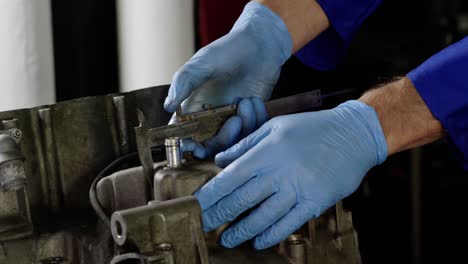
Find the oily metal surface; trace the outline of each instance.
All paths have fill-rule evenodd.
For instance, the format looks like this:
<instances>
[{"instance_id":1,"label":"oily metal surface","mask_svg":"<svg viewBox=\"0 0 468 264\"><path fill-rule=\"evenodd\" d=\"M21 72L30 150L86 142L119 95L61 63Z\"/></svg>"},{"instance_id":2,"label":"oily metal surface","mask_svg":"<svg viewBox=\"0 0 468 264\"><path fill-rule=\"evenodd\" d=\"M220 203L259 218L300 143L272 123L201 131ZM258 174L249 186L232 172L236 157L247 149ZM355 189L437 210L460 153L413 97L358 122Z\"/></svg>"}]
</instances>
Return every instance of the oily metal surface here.
<instances>
[{"instance_id":1,"label":"oily metal surface","mask_svg":"<svg viewBox=\"0 0 468 264\"><path fill-rule=\"evenodd\" d=\"M132 204L126 204L126 210L115 212L113 218L121 220L125 236L119 237L114 235L114 239L120 244L130 243L138 249L144 259L164 259L168 261L172 258L184 259L184 263L202 263L201 254L195 254L191 251L173 251L179 248L198 248L199 240L194 239L193 230L185 229L188 223L194 223L201 230L201 215L199 211L193 209L199 207L194 198L188 203L180 200L188 197L207 181L219 173L221 169L212 162L207 161L187 160L181 168L174 168L166 167L166 161L154 165L156 172L154 180L154 201L142 201ZM356 233L353 226L351 213L343 209L341 202L316 219L310 221L299 230L292 237L297 239L283 241L280 245L266 250L256 251L249 242L233 249L222 248L217 242L226 225L204 235L209 263L284 263L303 264L310 263L333 264L346 263L357 264L361 263L358 246ZM115 173L106 178L102 179L98 188L98 193L103 205L115 207L105 209L109 211L126 202L126 197L130 197L133 202L142 192L125 187L137 181L145 184L145 178L141 173L143 168L139 167ZM103 186L111 186L116 189L127 188L126 196L120 196L115 192L110 192ZM176 210L169 212L164 208L169 201ZM157 250L164 243L169 250L163 251ZM113 232L119 229L113 220ZM122 259L126 255L122 255L116 258ZM181 240L174 239L180 237L185 238Z\"/></svg>"},{"instance_id":2,"label":"oily metal surface","mask_svg":"<svg viewBox=\"0 0 468 264\"><path fill-rule=\"evenodd\" d=\"M146 206L138 207L115 212L112 216L111 223L111 227L114 240L118 245L123 246L129 243L137 247L139 252L151 259L165 260L167 262L173 261L176 263L193 263L208 264L208 254L201 224L201 210L197 200L193 195L162 202L151 202Z\"/></svg>"},{"instance_id":3,"label":"oily metal surface","mask_svg":"<svg viewBox=\"0 0 468 264\"><path fill-rule=\"evenodd\" d=\"M135 91L130 93L78 99L48 106L4 112L0 112L0 122L6 120L17 119L18 127L23 132L23 137L20 146L25 159L25 170L29 182L28 191L34 222L42 222L50 216L68 209L74 210L88 210L90 206L85 195L88 191L91 181L102 168L124 152L136 151L133 128L138 125L136 114L136 109L142 109L148 116L148 123L153 126L159 126L167 123L169 116L163 109L161 103L166 95L168 86L162 86ZM118 111L112 99L117 96L124 96L125 104L121 105L123 116L127 127L120 128L118 121ZM121 136L123 130L127 132L126 144L129 148L122 151Z\"/></svg>"},{"instance_id":4,"label":"oily metal surface","mask_svg":"<svg viewBox=\"0 0 468 264\"><path fill-rule=\"evenodd\" d=\"M28 184L22 192L0 192L0 263L40 263L37 258L51 258L47 261L60 260L63 256L56 256L66 252L64 243L55 243L56 251L50 249L41 237L48 234L55 234L76 226L89 228L87 232L73 232L76 252L63 263L108 263L113 253L112 241L109 232L98 223L90 205L87 194L92 181L99 171L116 158L126 153L136 151L133 128L138 125L136 113L136 109L141 109L148 117L148 123L152 126L160 126L168 123L170 115L164 111L162 102L167 94L168 86L160 86L127 93L85 98L34 108L0 112L0 131L4 130L15 120L15 127L21 131L22 137L19 145L24 158L24 169ZM86 253L91 245L94 249L91 255ZM112 246L92 246L108 243Z\"/></svg>"}]
</instances>

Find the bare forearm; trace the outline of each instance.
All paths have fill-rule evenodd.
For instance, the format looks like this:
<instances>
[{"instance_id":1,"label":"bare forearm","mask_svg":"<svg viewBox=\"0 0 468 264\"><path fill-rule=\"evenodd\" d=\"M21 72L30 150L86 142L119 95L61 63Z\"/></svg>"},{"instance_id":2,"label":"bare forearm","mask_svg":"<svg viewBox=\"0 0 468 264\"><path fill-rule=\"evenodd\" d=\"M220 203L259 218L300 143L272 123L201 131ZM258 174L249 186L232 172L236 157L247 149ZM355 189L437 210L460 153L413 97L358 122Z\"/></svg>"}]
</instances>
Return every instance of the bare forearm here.
<instances>
[{"instance_id":1,"label":"bare forearm","mask_svg":"<svg viewBox=\"0 0 468 264\"><path fill-rule=\"evenodd\" d=\"M287 1L283 0L256 0L269 8L274 12L280 16L285 23L291 35L293 42L293 54L329 27L329 22L326 15L318 3L314 0L291 0Z\"/></svg>"},{"instance_id":2,"label":"bare forearm","mask_svg":"<svg viewBox=\"0 0 468 264\"><path fill-rule=\"evenodd\" d=\"M359 100L375 108L385 135L388 147L388 155L401 151L430 143L442 137L444 133L441 123L435 118L419 95L416 89L410 80L406 77L399 80L365 93Z\"/></svg>"}]
</instances>

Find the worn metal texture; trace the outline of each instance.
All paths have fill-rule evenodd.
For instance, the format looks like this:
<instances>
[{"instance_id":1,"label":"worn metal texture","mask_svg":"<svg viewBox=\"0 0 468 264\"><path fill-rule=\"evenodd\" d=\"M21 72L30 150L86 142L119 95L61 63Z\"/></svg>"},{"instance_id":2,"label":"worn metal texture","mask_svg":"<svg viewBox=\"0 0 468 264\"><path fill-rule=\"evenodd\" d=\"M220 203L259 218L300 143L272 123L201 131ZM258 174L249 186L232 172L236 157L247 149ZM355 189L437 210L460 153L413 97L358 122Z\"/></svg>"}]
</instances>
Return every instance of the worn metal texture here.
<instances>
[{"instance_id":1,"label":"worn metal texture","mask_svg":"<svg viewBox=\"0 0 468 264\"><path fill-rule=\"evenodd\" d=\"M307 246L308 250L307 257L309 264L312 259L316 263L340 264L341 263L360 264L361 260L358 243L357 234L353 226L352 217L352 213L347 211L343 207L342 202L339 202L336 206L331 208L319 218L309 221L308 226L308 234L304 234L307 238Z\"/></svg>"},{"instance_id":2,"label":"worn metal texture","mask_svg":"<svg viewBox=\"0 0 468 264\"><path fill-rule=\"evenodd\" d=\"M97 197L104 210L109 213L117 211L145 205L153 199L156 201L164 201L187 196L192 194L205 183L220 172L221 168L217 167L212 161L191 160L190 162L185 161L181 167L177 168L168 167L166 161L154 163L155 172L153 186L154 195L147 193L148 187L148 183L146 178L142 172L142 166L123 170L116 172L104 178L98 182L96 190Z\"/></svg>"},{"instance_id":3,"label":"worn metal texture","mask_svg":"<svg viewBox=\"0 0 468 264\"><path fill-rule=\"evenodd\" d=\"M154 197L155 201L164 201L191 195L205 183L221 171L219 167L215 166L213 162L207 161L198 161L194 162L191 162L190 165L183 165L178 168L165 167L158 169L154 177Z\"/></svg>"},{"instance_id":4,"label":"worn metal texture","mask_svg":"<svg viewBox=\"0 0 468 264\"><path fill-rule=\"evenodd\" d=\"M6 241L0 243L1 248L0 253L0 264L93 264L108 263L112 257L114 248L112 242L109 238L110 235L106 232L97 234L94 226L90 226L76 225L76 227L70 228L64 228L56 232L44 233L26 238Z\"/></svg>"},{"instance_id":5,"label":"worn metal texture","mask_svg":"<svg viewBox=\"0 0 468 264\"><path fill-rule=\"evenodd\" d=\"M28 190L32 213L33 221L38 224L49 222L50 218L57 214L68 214L81 215L80 211L88 211L90 207L87 197L82 194L87 192L94 176L107 164L122 154L131 151L136 151L133 129L137 124L136 109L140 109L146 113L151 126L159 126L167 123L169 116L162 108L162 102L167 93L168 86L161 86L128 93L96 97L89 97L48 106L4 112L0 112L0 122L15 119L23 135L20 146L25 158L25 172L29 182ZM114 98L119 98L118 103L114 104Z\"/></svg>"},{"instance_id":6,"label":"worn metal texture","mask_svg":"<svg viewBox=\"0 0 468 264\"><path fill-rule=\"evenodd\" d=\"M25 174L24 165L24 157L19 146L22 136L22 132L18 129L16 119L12 119L2 123L4 131L0 131L0 190L2 191L0 194L0 240L16 239L28 236L32 234L33 228L28 198L28 194L26 188L28 182Z\"/></svg>"},{"instance_id":7,"label":"worn metal texture","mask_svg":"<svg viewBox=\"0 0 468 264\"><path fill-rule=\"evenodd\" d=\"M111 224L112 234L116 243L122 246L126 244L130 244L137 247L140 253L148 258L149 263L193 263L208 264L208 255L201 224L201 210L195 197L191 196L170 200L163 202L150 202L149 205L116 212L112 215Z\"/></svg>"},{"instance_id":8,"label":"worn metal texture","mask_svg":"<svg viewBox=\"0 0 468 264\"><path fill-rule=\"evenodd\" d=\"M183 231L181 220L188 221L185 217L192 217L191 221L199 223L193 226L201 228L200 213L192 213L188 214L194 207L199 208L198 204L182 202L184 198L189 196L207 181L219 173L221 169L212 162L187 159L180 168L173 168L166 166L166 161L154 164L156 172L154 178L154 201L150 201L148 205L139 206L143 201L139 204L127 205L129 209L115 212L113 218L118 219L124 219L119 228L113 221L112 226L115 241L122 246L128 243L133 247L137 246L140 257L149 263L151 258L161 260L160 252L156 250L159 244L164 243L176 248L180 246L177 241L167 238L154 243L154 237L159 237L163 234L177 235L186 238L183 243L191 243L192 248L197 248L197 241L187 234L187 230ZM204 234L204 240L208 251L209 263L284 263L302 264L311 263L331 264L346 263L357 264L361 263L356 233L353 227L351 213L343 209L341 202L316 219L311 221L279 245L268 250L256 251L248 243L240 247L233 249L223 248L217 244L220 234L229 225L224 225L212 232ZM112 184L116 190L134 183L136 177L141 184L145 184L145 176L133 174L129 172L142 172L142 167L123 172L118 172L101 180L102 186ZM125 198L98 186L98 194L104 206L110 206L112 198L123 199L112 203L117 204L123 204ZM200 258L184 251L175 253L171 251L172 257L184 258L184 262L173 263L200 263ZM179 209L170 212L172 217L162 210L167 203ZM137 197L140 192L136 189L127 188L127 197ZM164 225L150 217L159 217L164 214ZM122 261L126 257L122 255L116 258ZM126 236L118 236L119 232L125 232ZM169 257L169 252L165 251L164 256ZM132 217L121 217L123 213ZM128 255L130 259L136 255Z\"/></svg>"},{"instance_id":9,"label":"worn metal texture","mask_svg":"<svg viewBox=\"0 0 468 264\"><path fill-rule=\"evenodd\" d=\"M122 210L145 205L150 201L150 195L148 192L148 184L146 179L143 174L143 167L137 167L119 171L102 179L97 185L96 190L97 198L106 213L110 215L115 211Z\"/></svg>"},{"instance_id":10,"label":"worn metal texture","mask_svg":"<svg viewBox=\"0 0 468 264\"><path fill-rule=\"evenodd\" d=\"M27 183L27 179L24 170L24 157L20 149L18 144L21 140L21 131L16 128L12 128L5 131L0 131L0 190L7 192L12 191L16 191L26 187Z\"/></svg>"},{"instance_id":11,"label":"worn metal texture","mask_svg":"<svg viewBox=\"0 0 468 264\"><path fill-rule=\"evenodd\" d=\"M86 247L99 241L112 242L109 231L97 225L95 215L91 208L87 194L92 181L99 171L116 158L127 153L137 151L133 127L138 125L136 109L141 109L149 118L148 123L152 126L160 126L168 123L170 115L164 111L162 102L167 94L168 86L160 86L127 93L85 98L29 109L22 109L4 112L0 112L0 130L20 139L18 144L24 159L24 174L28 183L26 188L11 192L0 192L0 241L3 245L0 251L4 253L0 258L0 263L34 263L39 249L44 244L37 239L43 234L53 233L77 226L88 227L92 232L78 232L72 234L77 242L87 241ZM103 247L93 253L97 258L83 255L86 250L82 249L71 259L64 263L104 263L109 261L114 247ZM12 128L18 129L22 134L14 134ZM57 243L57 248L61 248L61 243Z\"/></svg>"}]
</instances>

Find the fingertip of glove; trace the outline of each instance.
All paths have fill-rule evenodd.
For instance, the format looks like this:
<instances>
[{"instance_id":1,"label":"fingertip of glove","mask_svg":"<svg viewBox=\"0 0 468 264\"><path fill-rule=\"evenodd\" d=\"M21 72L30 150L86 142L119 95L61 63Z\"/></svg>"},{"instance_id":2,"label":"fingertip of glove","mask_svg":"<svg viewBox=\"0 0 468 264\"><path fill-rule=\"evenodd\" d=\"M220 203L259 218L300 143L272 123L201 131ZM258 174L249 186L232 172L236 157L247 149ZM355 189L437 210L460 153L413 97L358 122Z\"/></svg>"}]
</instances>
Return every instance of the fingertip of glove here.
<instances>
[{"instance_id":1,"label":"fingertip of glove","mask_svg":"<svg viewBox=\"0 0 468 264\"><path fill-rule=\"evenodd\" d=\"M373 107L362 102L358 100L350 100L340 105L339 107L348 107L358 113L362 118L365 122L372 133L372 136L376 145L377 158L376 159L376 164L381 164L386 160L388 153L388 148L384 133L378 115L376 111Z\"/></svg>"},{"instance_id":2,"label":"fingertip of glove","mask_svg":"<svg viewBox=\"0 0 468 264\"><path fill-rule=\"evenodd\" d=\"M168 97L166 97L164 104L164 109L168 112L172 113L175 112L174 101L172 98Z\"/></svg>"},{"instance_id":3,"label":"fingertip of glove","mask_svg":"<svg viewBox=\"0 0 468 264\"><path fill-rule=\"evenodd\" d=\"M257 250L262 250L268 247L262 239L259 239L258 237L256 238L255 238L253 242L252 241L253 247Z\"/></svg>"},{"instance_id":4,"label":"fingertip of glove","mask_svg":"<svg viewBox=\"0 0 468 264\"><path fill-rule=\"evenodd\" d=\"M193 194L196 197L203 213L207 208L206 204L208 199L207 199L205 194L203 191L203 187L199 189ZM207 222L204 215L202 215L203 224L203 228L206 233L206 223Z\"/></svg>"},{"instance_id":5,"label":"fingertip of glove","mask_svg":"<svg viewBox=\"0 0 468 264\"><path fill-rule=\"evenodd\" d=\"M226 167L233 161L231 152L232 146L231 148L226 150L226 151L218 153L215 157L215 164L219 167L224 168Z\"/></svg>"},{"instance_id":6,"label":"fingertip of glove","mask_svg":"<svg viewBox=\"0 0 468 264\"><path fill-rule=\"evenodd\" d=\"M252 101L257 117L257 126L259 127L263 125L267 120L268 122L268 113L266 109L264 101L260 98L258 97L254 97L253 96Z\"/></svg>"},{"instance_id":7,"label":"fingertip of glove","mask_svg":"<svg viewBox=\"0 0 468 264\"><path fill-rule=\"evenodd\" d=\"M203 210L202 218L203 226L203 231L206 232L210 232L214 230L224 223L222 220L223 218L220 216L218 211L217 211L215 206L211 206Z\"/></svg>"},{"instance_id":8,"label":"fingertip of glove","mask_svg":"<svg viewBox=\"0 0 468 264\"><path fill-rule=\"evenodd\" d=\"M181 142L180 148L182 152L193 152L197 147L197 143L191 139L183 139Z\"/></svg>"},{"instance_id":9,"label":"fingertip of glove","mask_svg":"<svg viewBox=\"0 0 468 264\"><path fill-rule=\"evenodd\" d=\"M244 117L248 117L252 114L254 110L252 101L248 98L242 98L238 104L237 113L238 116Z\"/></svg>"},{"instance_id":10,"label":"fingertip of glove","mask_svg":"<svg viewBox=\"0 0 468 264\"><path fill-rule=\"evenodd\" d=\"M205 232L209 232L215 229L217 227L213 227L210 220L208 219L207 218L205 214L202 215L203 227L203 231Z\"/></svg>"},{"instance_id":11,"label":"fingertip of glove","mask_svg":"<svg viewBox=\"0 0 468 264\"><path fill-rule=\"evenodd\" d=\"M221 246L222 246L226 248L234 248L234 246L230 244L229 243L224 241L224 240L221 239L220 242Z\"/></svg>"},{"instance_id":12,"label":"fingertip of glove","mask_svg":"<svg viewBox=\"0 0 468 264\"><path fill-rule=\"evenodd\" d=\"M220 243L223 247L228 248L233 248L237 245L232 241L232 234L230 234L230 230L226 230L221 236Z\"/></svg>"},{"instance_id":13,"label":"fingertip of glove","mask_svg":"<svg viewBox=\"0 0 468 264\"><path fill-rule=\"evenodd\" d=\"M259 97L258 96L254 96L250 98L253 104L256 105L256 104L260 105L264 105L264 101Z\"/></svg>"},{"instance_id":14,"label":"fingertip of glove","mask_svg":"<svg viewBox=\"0 0 468 264\"><path fill-rule=\"evenodd\" d=\"M219 134L222 136L224 136L224 134L229 134L230 139L231 138L239 134L242 127L242 119L238 116L232 116L226 121L221 130Z\"/></svg>"},{"instance_id":15,"label":"fingertip of glove","mask_svg":"<svg viewBox=\"0 0 468 264\"><path fill-rule=\"evenodd\" d=\"M217 166L222 168L226 167L227 163L225 159L225 155L224 152L222 152L218 153L215 157L215 163Z\"/></svg>"}]
</instances>

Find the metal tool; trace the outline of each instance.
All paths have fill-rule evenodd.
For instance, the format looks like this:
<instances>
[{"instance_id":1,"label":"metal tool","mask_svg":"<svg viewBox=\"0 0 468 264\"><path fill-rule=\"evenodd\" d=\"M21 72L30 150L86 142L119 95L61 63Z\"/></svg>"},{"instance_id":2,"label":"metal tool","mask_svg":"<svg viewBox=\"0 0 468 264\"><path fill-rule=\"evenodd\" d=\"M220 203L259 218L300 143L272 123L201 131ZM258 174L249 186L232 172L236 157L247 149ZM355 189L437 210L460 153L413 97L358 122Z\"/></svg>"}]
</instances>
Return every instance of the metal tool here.
<instances>
[{"instance_id":1,"label":"metal tool","mask_svg":"<svg viewBox=\"0 0 468 264\"><path fill-rule=\"evenodd\" d=\"M142 111L138 111L139 126L135 128L138 149L140 160L143 166L145 175L150 178L154 175L153 162L151 155L151 147L164 144L166 139L173 138L177 138L181 139L191 138L200 143L216 135L216 134L228 118L236 114L237 110L237 105L231 105L223 107L186 115L177 114L177 119L179 123L155 128L148 128ZM325 95L321 95L320 90L315 90L308 92L299 94L266 102L265 105L270 118L283 115L309 110L322 105L322 100L327 98L345 94L350 94L354 90L343 90L338 92Z\"/></svg>"}]
</instances>

